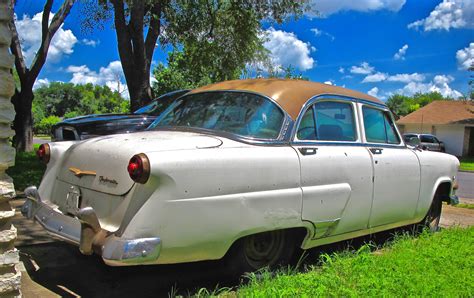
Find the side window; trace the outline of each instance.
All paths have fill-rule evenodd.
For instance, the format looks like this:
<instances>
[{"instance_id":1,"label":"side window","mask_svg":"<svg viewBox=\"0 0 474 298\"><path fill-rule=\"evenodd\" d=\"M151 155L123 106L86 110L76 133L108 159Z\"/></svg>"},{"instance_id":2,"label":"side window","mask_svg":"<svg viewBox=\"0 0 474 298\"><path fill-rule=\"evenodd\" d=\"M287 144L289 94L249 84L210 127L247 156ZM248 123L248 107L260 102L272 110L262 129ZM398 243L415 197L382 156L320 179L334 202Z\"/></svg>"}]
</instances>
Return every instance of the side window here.
<instances>
[{"instance_id":1,"label":"side window","mask_svg":"<svg viewBox=\"0 0 474 298\"><path fill-rule=\"evenodd\" d=\"M400 142L399 138L396 132L394 124L388 113L377 109L371 108L364 106L363 109L364 126L367 142L380 143L399 144Z\"/></svg>"},{"instance_id":2,"label":"side window","mask_svg":"<svg viewBox=\"0 0 474 298\"><path fill-rule=\"evenodd\" d=\"M421 142L426 143L435 143L435 139L431 136L426 135L422 135L420 138Z\"/></svg>"},{"instance_id":3,"label":"side window","mask_svg":"<svg viewBox=\"0 0 474 298\"><path fill-rule=\"evenodd\" d=\"M303 140L339 141L355 141L356 139L354 115L353 109L350 103L324 101L316 103L306 111L300 123L297 133L298 139Z\"/></svg>"},{"instance_id":4,"label":"side window","mask_svg":"<svg viewBox=\"0 0 474 298\"><path fill-rule=\"evenodd\" d=\"M297 133L297 138L300 140L316 140L316 136L315 121L313 107L310 107L305 113L300 123Z\"/></svg>"}]
</instances>

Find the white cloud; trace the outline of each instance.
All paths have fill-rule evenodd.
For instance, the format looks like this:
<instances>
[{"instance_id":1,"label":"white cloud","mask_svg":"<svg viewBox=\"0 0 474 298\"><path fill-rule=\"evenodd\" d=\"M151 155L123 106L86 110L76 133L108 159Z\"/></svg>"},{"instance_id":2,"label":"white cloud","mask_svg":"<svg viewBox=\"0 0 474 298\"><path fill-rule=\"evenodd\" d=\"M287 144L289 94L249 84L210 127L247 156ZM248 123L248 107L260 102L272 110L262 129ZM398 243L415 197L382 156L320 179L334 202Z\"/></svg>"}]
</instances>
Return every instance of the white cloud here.
<instances>
[{"instance_id":1,"label":"white cloud","mask_svg":"<svg viewBox=\"0 0 474 298\"><path fill-rule=\"evenodd\" d=\"M358 74L369 74L373 72L374 71L374 67L370 66L369 63L365 62L363 62L359 65L361 66L352 66L350 70L351 73Z\"/></svg>"},{"instance_id":2,"label":"white cloud","mask_svg":"<svg viewBox=\"0 0 474 298\"><path fill-rule=\"evenodd\" d=\"M379 97L378 96L379 89L376 87L374 87L368 91L368 95L375 97Z\"/></svg>"},{"instance_id":3,"label":"white cloud","mask_svg":"<svg viewBox=\"0 0 474 298\"><path fill-rule=\"evenodd\" d=\"M347 11L352 10L362 12L367 12L381 10L389 10L395 12L399 11L403 6L407 0L356 0L358 1L350 0L313 0L311 2L311 6L315 11L320 13L321 15L326 16L342 11ZM311 17L317 16L314 11L306 14Z\"/></svg>"},{"instance_id":4,"label":"white cloud","mask_svg":"<svg viewBox=\"0 0 474 298\"><path fill-rule=\"evenodd\" d=\"M50 82L47 78L43 79L37 79L35 82L33 86L33 90L34 90L41 87L46 86L47 86L51 83Z\"/></svg>"},{"instance_id":5,"label":"white cloud","mask_svg":"<svg viewBox=\"0 0 474 298\"><path fill-rule=\"evenodd\" d=\"M413 22L408 25L408 28L413 28L417 29L422 27L424 31L439 30L444 30L448 31L452 28L474 28L474 0L443 0L443 2L437 5L427 18Z\"/></svg>"},{"instance_id":6,"label":"white cloud","mask_svg":"<svg viewBox=\"0 0 474 298\"><path fill-rule=\"evenodd\" d=\"M398 74L392 75L387 78L388 81L397 82L401 82L405 83L412 82L420 82L425 80L425 76L422 74L417 73L414 73L410 74Z\"/></svg>"},{"instance_id":7,"label":"white cloud","mask_svg":"<svg viewBox=\"0 0 474 298\"><path fill-rule=\"evenodd\" d=\"M267 39L264 43L264 47L269 50L272 61L276 66L281 66L285 67L290 65L295 67L302 71L310 69L315 66L316 62L310 55L311 51L315 51L316 49L312 47L310 43L306 43L298 39L294 33L277 30L270 28L265 31Z\"/></svg>"},{"instance_id":8,"label":"white cloud","mask_svg":"<svg viewBox=\"0 0 474 298\"><path fill-rule=\"evenodd\" d=\"M330 80L326 81L325 80L324 84L331 85L335 86L334 82Z\"/></svg>"},{"instance_id":9,"label":"white cloud","mask_svg":"<svg viewBox=\"0 0 474 298\"><path fill-rule=\"evenodd\" d=\"M339 73L344 74L345 73L345 69L343 67L339 67L338 71Z\"/></svg>"},{"instance_id":10,"label":"white cloud","mask_svg":"<svg viewBox=\"0 0 474 298\"><path fill-rule=\"evenodd\" d=\"M323 31L317 28L313 28L309 30L314 33L316 36L321 36L323 32Z\"/></svg>"},{"instance_id":11,"label":"white cloud","mask_svg":"<svg viewBox=\"0 0 474 298\"><path fill-rule=\"evenodd\" d=\"M386 73L378 72L376 73L367 75L363 80L362 83L366 83L379 82L386 80L388 78L388 74Z\"/></svg>"},{"instance_id":12,"label":"white cloud","mask_svg":"<svg viewBox=\"0 0 474 298\"><path fill-rule=\"evenodd\" d=\"M329 33L324 31L317 28L313 28L309 30L314 33L316 37L317 36L318 37L323 35L328 37L332 41L334 41L335 37Z\"/></svg>"},{"instance_id":13,"label":"white cloud","mask_svg":"<svg viewBox=\"0 0 474 298\"><path fill-rule=\"evenodd\" d=\"M397 60L405 60L405 55L408 48L408 45L406 44L401 48L399 49L397 53L394 54L394 59Z\"/></svg>"},{"instance_id":14,"label":"white cloud","mask_svg":"<svg viewBox=\"0 0 474 298\"><path fill-rule=\"evenodd\" d=\"M99 43L100 45L100 41L99 40L95 41L97 40L83 39L82 40L81 42L85 45L90 46L95 48Z\"/></svg>"},{"instance_id":15,"label":"white cloud","mask_svg":"<svg viewBox=\"0 0 474 298\"><path fill-rule=\"evenodd\" d=\"M124 77L122 67L120 61L111 61L107 67L101 67L98 72L90 70L86 65L76 66L72 65L67 67L66 71L72 73L73 76L70 82L76 84L85 84L90 83L98 85L104 85L108 86L112 90L121 92L122 96L128 96L128 92L122 92L127 89L123 79Z\"/></svg>"},{"instance_id":16,"label":"white cloud","mask_svg":"<svg viewBox=\"0 0 474 298\"><path fill-rule=\"evenodd\" d=\"M398 93L410 96L414 95L416 93L438 92L445 97L456 99L463 95L458 91L453 89L448 85L455 79L451 76L441 75L436 75L431 82L427 83L414 82L410 82L400 89L395 92Z\"/></svg>"},{"instance_id":17,"label":"white cloud","mask_svg":"<svg viewBox=\"0 0 474 298\"><path fill-rule=\"evenodd\" d=\"M36 14L31 18L27 15L23 15L22 19L15 18L15 23L19 36L22 47L23 54L28 65L30 65L40 46L42 36L41 31L42 12ZM71 30L64 30L62 25L57 31L52 39L47 56L47 61L55 63L60 61L63 55L68 55L73 53L74 46L77 42L77 39ZM49 22L51 22L54 15L50 14Z\"/></svg>"},{"instance_id":18,"label":"white cloud","mask_svg":"<svg viewBox=\"0 0 474 298\"><path fill-rule=\"evenodd\" d=\"M466 70L470 67L474 65L474 42L471 42L469 46L463 49L458 50L456 54L456 57L458 64L459 69L463 69Z\"/></svg>"}]
</instances>

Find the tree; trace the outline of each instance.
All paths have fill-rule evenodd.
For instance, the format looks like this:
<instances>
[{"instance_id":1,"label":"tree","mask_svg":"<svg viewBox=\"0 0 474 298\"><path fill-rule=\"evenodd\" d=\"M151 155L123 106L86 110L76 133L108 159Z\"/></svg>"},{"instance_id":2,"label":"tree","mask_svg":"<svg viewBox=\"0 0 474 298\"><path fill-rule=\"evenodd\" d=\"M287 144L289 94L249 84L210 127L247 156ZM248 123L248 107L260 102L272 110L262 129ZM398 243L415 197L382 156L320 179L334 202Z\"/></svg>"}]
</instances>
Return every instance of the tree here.
<instances>
[{"instance_id":1,"label":"tree","mask_svg":"<svg viewBox=\"0 0 474 298\"><path fill-rule=\"evenodd\" d=\"M32 103L34 98L33 89L33 85L37 78L46 60L50 44L53 37L56 32L64 22L76 0L64 0L58 12L55 14L50 23L49 22L52 6L54 0L47 0L44 6L42 18L42 30L41 43L31 65L27 66L23 55L19 36L14 21L11 21L10 28L12 35L11 51L15 58L15 66L20 82L20 87L15 89L15 93L12 98L12 102L16 113L13 125L15 132L13 142L17 151L33 151L33 130ZM14 0L11 0L13 8Z\"/></svg>"},{"instance_id":2,"label":"tree","mask_svg":"<svg viewBox=\"0 0 474 298\"><path fill-rule=\"evenodd\" d=\"M428 93L417 93L410 97L398 94L395 94L389 97L386 103L389 108L395 115L397 119L410 113L415 111L420 108L436 100L453 100L443 96L438 92L430 92Z\"/></svg>"},{"instance_id":3,"label":"tree","mask_svg":"<svg viewBox=\"0 0 474 298\"><path fill-rule=\"evenodd\" d=\"M33 112L34 124L35 132L43 119L54 116L54 117L69 118L81 115L107 113L124 113L128 111L128 101L122 98L117 91L112 91L109 87L90 84L80 85L75 85L71 83L53 82L51 84L38 88L34 91Z\"/></svg>"},{"instance_id":4,"label":"tree","mask_svg":"<svg viewBox=\"0 0 474 298\"><path fill-rule=\"evenodd\" d=\"M235 1L227 0L97 0L100 5L94 5L97 1L89 0L86 6L84 26L91 28L109 17L112 11L117 38L119 54L128 88L131 102L131 109L134 110L143 105L153 98L152 90L150 84L150 70L153 54L158 41L161 46L172 45L176 46L183 45L189 51L193 51L192 56L196 59L188 61L189 64L198 67L209 64L218 64L220 72L216 72L216 80L223 80L234 76L235 64L242 65L248 61L248 57L257 53L262 44L260 25L261 20L272 20L280 23L289 16L300 16L307 7L308 0L295 1L279 0L263 0L259 1L247 0ZM215 56L207 54L222 51L218 60L212 60Z\"/></svg>"},{"instance_id":5,"label":"tree","mask_svg":"<svg viewBox=\"0 0 474 298\"><path fill-rule=\"evenodd\" d=\"M469 99L474 101L474 74L473 74L470 72L474 72L474 63L472 63L469 68L468 70L470 73L470 76L468 84L469 87L468 96Z\"/></svg>"}]
</instances>

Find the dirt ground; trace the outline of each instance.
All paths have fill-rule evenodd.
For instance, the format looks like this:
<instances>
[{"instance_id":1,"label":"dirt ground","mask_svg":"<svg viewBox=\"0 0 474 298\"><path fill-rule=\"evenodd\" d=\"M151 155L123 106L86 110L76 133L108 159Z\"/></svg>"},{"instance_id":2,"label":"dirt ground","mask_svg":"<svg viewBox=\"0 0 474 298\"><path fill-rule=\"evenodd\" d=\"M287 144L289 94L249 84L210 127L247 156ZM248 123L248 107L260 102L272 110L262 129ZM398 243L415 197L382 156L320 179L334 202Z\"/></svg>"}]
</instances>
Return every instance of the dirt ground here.
<instances>
[{"instance_id":1,"label":"dirt ground","mask_svg":"<svg viewBox=\"0 0 474 298\"><path fill-rule=\"evenodd\" d=\"M167 297L171 294L176 293L183 295L194 292L203 287L210 289L237 285L239 280L227 274L224 264L220 261L170 265L131 267L110 267L105 265L99 256L82 256L77 248L64 242L53 239L37 224L24 219L19 212L22 200L11 201L17 212L14 224L18 230L18 240L16 245L19 250L23 266L22 287L22 293L24 297L56 297L60 296L73 297L83 296L88 297L129 297L133 296L148 297ZM474 210L444 205L441 222L441 226L446 228L454 225L465 226L474 226ZM351 246L363 241L362 237L351 242ZM322 249L334 250L334 246Z\"/></svg>"}]
</instances>

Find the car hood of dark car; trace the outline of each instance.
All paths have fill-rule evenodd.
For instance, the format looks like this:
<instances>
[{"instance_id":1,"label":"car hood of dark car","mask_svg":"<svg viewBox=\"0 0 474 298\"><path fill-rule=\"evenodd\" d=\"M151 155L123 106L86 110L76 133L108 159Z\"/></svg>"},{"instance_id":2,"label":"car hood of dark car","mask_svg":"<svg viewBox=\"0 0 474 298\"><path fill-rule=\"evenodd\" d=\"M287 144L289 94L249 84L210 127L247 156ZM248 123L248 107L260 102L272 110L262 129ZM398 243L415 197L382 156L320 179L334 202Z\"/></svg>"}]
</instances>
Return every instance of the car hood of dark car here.
<instances>
[{"instance_id":1,"label":"car hood of dark car","mask_svg":"<svg viewBox=\"0 0 474 298\"><path fill-rule=\"evenodd\" d=\"M88 124L91 122L112 121L124 119L143 119L150 118L149 115L137 114L95 114L91 115L81 116L65 119L55 125L68 124L72 125L75 124ZM156 117L150 116L154 119Z\"/></svg>"}]
</instances>

